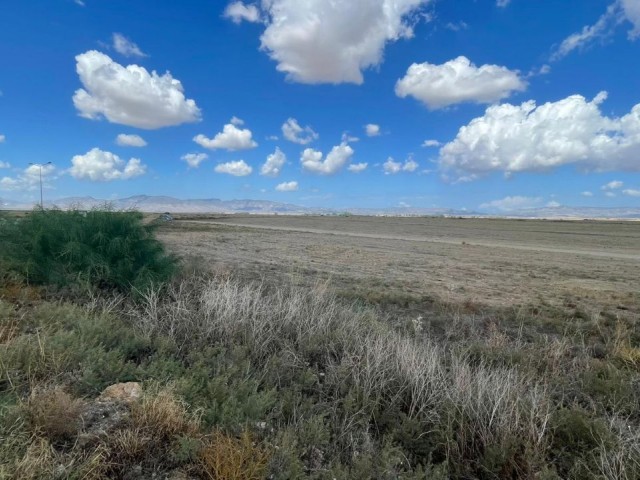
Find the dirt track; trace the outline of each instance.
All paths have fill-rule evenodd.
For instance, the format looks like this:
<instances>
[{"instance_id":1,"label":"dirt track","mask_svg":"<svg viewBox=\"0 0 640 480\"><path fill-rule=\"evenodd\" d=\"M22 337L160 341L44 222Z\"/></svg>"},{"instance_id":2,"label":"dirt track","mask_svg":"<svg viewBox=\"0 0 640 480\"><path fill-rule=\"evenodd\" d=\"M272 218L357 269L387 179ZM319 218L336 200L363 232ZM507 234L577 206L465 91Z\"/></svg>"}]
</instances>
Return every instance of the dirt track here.
<instances>
[{"instance_id":1,"label":"dirt track","mask_svg":"<svg viewBox=\"0 0 640 480\"><path fill-rule=\"evenodd\" d=\"M322 235L335 235L360 238L365 238L415 242L439 243L457 245L462 241L437 237L423 237L413 236L364 233L317 229L291 226L280 226L243 223L232 221L220 222L204 220L189 220L188 223L203 223L211 225L231 225L238 227L293 232L308 233ZM491 248L503 248L530 251L534 251L565 254L572 254L633 260L640 262L640 253L634 254L602 250L586 250L582 248L571 249L567 248L555 248L542 245L528 244L518 244L502 242L490 242L471 239L465 240L465 244Z\"/></svg>"}]
</instances>

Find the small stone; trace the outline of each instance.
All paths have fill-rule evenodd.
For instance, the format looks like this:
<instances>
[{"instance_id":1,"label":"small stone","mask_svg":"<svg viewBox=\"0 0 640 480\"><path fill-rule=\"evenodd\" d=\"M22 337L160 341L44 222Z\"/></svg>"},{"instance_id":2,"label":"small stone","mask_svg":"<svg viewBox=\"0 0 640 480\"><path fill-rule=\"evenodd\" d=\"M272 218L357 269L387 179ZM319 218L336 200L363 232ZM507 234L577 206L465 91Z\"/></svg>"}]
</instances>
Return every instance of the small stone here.
<instances>
[{"instance_id":1,"label":"small stone","mask_svg":"<svg viewBox=\"0 0 640 480\"><path fill-rule=\"evenodd\" d=\"M103 401L121 401L127 403L131 403L138 400L141 397L142 391L141 385L136 382L129 382L127 383L122 383L111 385L104 390L99 397L98 400Z\"/></svg>"}]
</instances>

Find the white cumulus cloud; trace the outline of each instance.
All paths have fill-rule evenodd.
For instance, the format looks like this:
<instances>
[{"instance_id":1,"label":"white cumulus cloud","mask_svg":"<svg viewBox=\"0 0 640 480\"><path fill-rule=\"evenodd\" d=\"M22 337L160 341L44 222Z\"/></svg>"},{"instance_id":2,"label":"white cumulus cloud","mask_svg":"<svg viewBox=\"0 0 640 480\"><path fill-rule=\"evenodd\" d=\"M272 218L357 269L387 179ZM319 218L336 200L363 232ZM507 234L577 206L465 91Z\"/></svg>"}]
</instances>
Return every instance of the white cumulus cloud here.
<instances>
[{"instance_id":1,"label":"white cumulus cloud","mask_svg":"<svg viewBox=\"0 0 640 480\"><path fill-rule=\"evenodd\" d=\"M354 154L354 150L346 143L341 143L340 145L334 146L324 159L322 152L308 148L303 151L300 160L304 170L313 173L323 175L331 175L336 173L342 169L349 161Z\"/></svg>"},{"instance_id":2,"label":"white cumulus cloud","mask_svg":"<svg viewBox=\"0 0 640 480\"><path fill-rule=\"evenodd\" d=\"M259 146L253 139L251 130L239 128L234 123L230 123L223 126L223 131L217 134L211 139L202 134L197 135L193 140L202 147L214 150L217 149L224 149L228 151L235 151L251 149Z\"/></svg>"},{"instance_id":3,"label":"white cumulus cloud","mask_svg":"<svg viewBox=\"0 0 640 480\"><path fill-rule=\"evenodd\" d=\"M376 124L367 124L365 127L365 131L367 136L370 137L374 137L380 135L380 126Z\"/></svg>"},{"instance_id":4,"label":"white cumulus cloud","mask_svg":"<svg viewBox=\"0 0 640 480\"><path fill-rule=\"evenodd\" d=\"M300 188L297 181L291 181L289 182L285 182L280 184L275 187L275 190L281 192L289 192L296 191Z\"/></svg>"},{"instance_id":5,"label":"white cumulus cloud","mask_svg":"<svg viewBox=\"0 0 640 480\"><path fill-rule=\"evenodd\" d=\"M8 162L0 161L0 169L6 169L10 168L10 164Z\"/></svg>"},{"instance_id":6,"label":"white cumulus cloud","mask_svg":"<svg viewBox=\"0 0 640 480\"><path fill-rule=\"evenodd\" d=\"M182 84L168 72L159 76L154 70L150 73L143 67L132 65L125 67L115 62L105 54L93 50L76 56L76 69L84 88L78 89L73 96L73 102L82 117L95 120L104 117L110 122L144 129L155 129L199 121L201 113L194 100L185 98Z\"/></svg>"},{"instance_id":7,"label":"white cumulus cloud","mask_svg":"<svg viewBox=\"0 0 640 480\"><path fill-rule=\"evenodd\" d=\"M286 161L286 156L277 146L275 152L267 157L266 162L262 165L261 170L261 175L272 177L275 177L279 175Z\"/></svg>"},{"instance_id":8,"label":"white cumulus cloud","mask_svg":"<svg viewBox=\"0 0 640 480\"><path fill-rule=\"evenodd\" d=\"M623 194L627 196L638 197L640 197L640 189L625 189L624 191L623 189Z\"/></svg>"},{"instance_id":9,"label":"white cumulus cloud","mask_svg":"<svg viewBox=\"0 0 640 480\"><path fill-rule=\"evenodd\" d=\"M403 163L395 161L392 157L388 157L388 159L384 162L383 166L383 170L386 175L394 175L401 172L414 172L419 166L417 162L411 158L408 159Z\"/></svg>"},{"instance_id":10,"label":"white cumulus cloud","mask_svg":"<svg viewBox=\"0 0 640 480\"><path fill-rule=\"evenodd\" d=\"M224 12L223 16L232 20L235 24L240 24L243 20L251 23L257 23L261 21L261 17L260 12L256 5L246 5L241 1L235 1L227 6Z\"/></svg>"},{"instance_id":11,"label":"white cumulus cloud","mask_svg":"<svg viewBox=\"0 0 640 480\"><path fill-rule=\"evenodd\" d=\"M367 169L368 167L368 163L364 162L353 164L352 164L348 166L348 171L352 172L353 173L360 173Z\"/></svg>"},{"instance_id":12,"label":"white cumulus cloud","mask_svg":"<svg viewBox=\"0 0 640 480\"><path fill-rule=\"evenodd\" d=\"M431 139L429 140L425 140L422 145L422 146L428 148L435 147L439 147L443 144L437 140Z\"/></svg>"},{"instance_id":13,"label":"white cumulus cloud","mask_svg":"<svg viewBox=\"0 0 640 480\"><path fill-rule=\"evenodd\" d=\"M188 164L189 168L198 168L202 162L206 160L209 156L205 153L189 153L182 156L181 160L185 161Z\"/></svg>"},{"instance_id":14,"label":"white cumulus cloud","mask_svg":"<svg viewBox=\"0 0 640 480\"><path fill-rule=\"evenodd\" d=\"M227 174L240 177L250 175L253 171L252 167L247 164L243 159L238 161L233 161L225 163L219 164L214 168L215 172L220 173Z\"/></svg>"},{"instance_id":15,"label":"white cumulus cloud","mask_svg":"<svg viewBox=\"0 0 640 480\"><path fill-rule=\"evenodd\" d=\"M123 35L119 33L113 33L113 47L117 52L126 57L146 57L147 55L141 51L137 44L128 39Z\"/></svg>"},{"instance_id":16,"label":"white cumulus cloud","mask_svg":"<svg viewBox=\"0 0 640 480\"><path fill-rule=\"evenodd\" d=\"M282 126L282 132L285 138L290 141L302 145L306 145L319 138L319 135L309 126L301 127L296 119L290 117Z\"/></svg>"},{"instance_id":17,"label":"white cumulus cloud","mask_svg":"<svg viewBox=\"0 0 640 480\"><path fill-rule=\"evenodd\" d=\"M582 196L587 197L593 197L593 193L590 191L583 191L581 194Z\"/></svg>"},{"instance_id":18,"label":"white cumulus cloud","mask_svg":"<svg viewBox=\"0 0 640 480\"><path fill-rule=\"evenodd\" d=\"M139 147L143 147L147 145L147 143L141 136L133 134L119 134L116 139L116 143L120 146Z\"/></svg>"},{"instance_id":19,"label":"white cumulus cloud","mask_svg":"<svg viewBox=\"0 0 640 480\"><path fill-rule=\"evenodd\" d=\"M488 107L483 117L476 118L459 130L456 138L441 149L439 162L442 169L455 171L460 176L476 176L494 171L502 171L508 174L524 171L543 171L566 165L573 164L585 171L640 171L640 104L634 106L629 114L619 118L612 118L601 115L600 104L608 98L606 92L601 92L591 102L577 94L555 102L549 102L538 106L533 100L518 105L505 104Z\"/></svg>"},{"instance_id":20,"label":"white cumulus cloud","mask_svg":"<svg viewBox=\"0 0 640 480\"><path fill-rule=\"evenodd\" d=\"M261 37L261 47L277 64L277 70L287 74L288 79L298 82L311 84L324 83L363 83L363 70L377 66L382 62L386 43L413 37L413 27L420 8L431 0L360 0L338 1L316 0L265 0L261 2L262 14L257 17L263 17L267 27ZM240 15L240 6L237 15L229 18L239 21L247 16ZM256 18L252 12L249 17Z\"/></svg>"},{"instance_id":21,"label":"white cumulus cloud","mask_svg":"<svg viewBox=\"0 0 640 480\"><path fill-rule=\"evenodd\" d=\"M405 76L396 83L395 92L400 97L412 96L425 104L428 108L433 109L443 108L452 105L466 102L485 103L492 103L508 97L514 92L526 90L527 83L520 77L519 73L497 65L483 65L479 67L470 62L468 58L462 56L440 65L426 63L418 64L414 63L409 68Z\"/></svg>"},{"instance_id":22,"label":"white cumulus cloud","mask_svg":"<svg viewBox=\"0 0 640 480\"><path fill-rule=\"evenodd\" d=\"M71 159L72 166L68 171L75 179L83 179L103 182L117 180L127 180L142 175L146 172L146 165L142 164L141 160L136 158L131 158L126 162L115 154L107 151L103 151L98 148L94 148L83 155L76 155Z\"/></svg>"}]
</instances>

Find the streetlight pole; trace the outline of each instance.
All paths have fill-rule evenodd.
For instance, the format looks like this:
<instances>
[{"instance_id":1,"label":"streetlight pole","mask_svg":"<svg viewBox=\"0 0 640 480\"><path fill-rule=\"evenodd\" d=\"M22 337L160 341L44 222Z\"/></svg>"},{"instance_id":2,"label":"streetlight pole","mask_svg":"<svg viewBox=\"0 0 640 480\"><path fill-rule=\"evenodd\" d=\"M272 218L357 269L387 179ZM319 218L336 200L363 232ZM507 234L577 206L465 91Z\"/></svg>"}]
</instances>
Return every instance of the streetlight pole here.
<instances>
[{"instance_id":1,"label":"streetlight pole","mask_svg":"<svg viewBox=\"0 0 640 480\"><path fill-rule=\"evenodd\" d=\"M48 162L44 164L34 163L29 163L29 165L37 166L39 169L39 174L40 194L40 202L41 210L43 210L43 194L42 173L42 169L44 166L52 164L52 162Z\"/></svg>"}]
</instances>

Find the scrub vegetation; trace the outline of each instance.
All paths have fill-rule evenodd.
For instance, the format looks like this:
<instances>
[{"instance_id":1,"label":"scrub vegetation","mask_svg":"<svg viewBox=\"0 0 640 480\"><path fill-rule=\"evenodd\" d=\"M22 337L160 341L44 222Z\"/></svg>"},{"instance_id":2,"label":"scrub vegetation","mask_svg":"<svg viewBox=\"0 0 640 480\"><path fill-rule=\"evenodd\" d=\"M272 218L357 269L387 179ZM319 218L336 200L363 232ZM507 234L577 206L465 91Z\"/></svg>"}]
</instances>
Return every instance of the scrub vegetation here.
<instances>
[{"instance_id":1,"label":"scrub vegetation","mask_svg":"<svg viewBox=\"0 0 640 480\"><path fill-rule=\"evenodd\" d=\"M26 479L190 478L199 479L468 479L636 479L640 477L640 336L634 317L568 314L547 305L488 311L444 302L433 318L392 313L364 295L336 295L328 282L297 286L218 273L195 272L185 262L178 267L137 213L101 211L82 212L37 211L22 219L0 218L2 282L0 289L0 478ZM107 386L124 382L140 382L143 396L131 402L106 401L100 394Z\"/></svg>"}]
</instances>

